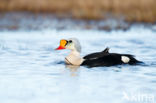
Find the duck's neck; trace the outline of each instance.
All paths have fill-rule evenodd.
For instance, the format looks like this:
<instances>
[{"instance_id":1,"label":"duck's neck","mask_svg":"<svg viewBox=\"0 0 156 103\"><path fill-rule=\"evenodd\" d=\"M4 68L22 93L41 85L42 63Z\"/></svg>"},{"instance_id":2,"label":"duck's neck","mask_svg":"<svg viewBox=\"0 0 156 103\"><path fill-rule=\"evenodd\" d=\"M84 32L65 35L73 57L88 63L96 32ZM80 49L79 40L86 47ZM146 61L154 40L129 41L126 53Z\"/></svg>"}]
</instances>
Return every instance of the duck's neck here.
<instances>
[{"instance_id":1,"label":"duck's neck","mask_svg":"<svg viewBox=\"0 0 156 103\"><path fill-rule=\"evenodd\" d=\"M76 50L71 50L70 54L65 58L65 62L68 64L73 65L81 65L83 61L83 60L80 56L80 52L79 52Z\"/></svg>"},{"instance_id":2,"label":"duck's neck","mask_svg":"<svg viewBox=\"0 0 156 103\"><path fill-rule=\"evenodd\" d=\"M68 55L77 56L75 57L80 57L80 52L79 52L76 50L71 50L70 54Z\"/></svg>"}]
</instances>

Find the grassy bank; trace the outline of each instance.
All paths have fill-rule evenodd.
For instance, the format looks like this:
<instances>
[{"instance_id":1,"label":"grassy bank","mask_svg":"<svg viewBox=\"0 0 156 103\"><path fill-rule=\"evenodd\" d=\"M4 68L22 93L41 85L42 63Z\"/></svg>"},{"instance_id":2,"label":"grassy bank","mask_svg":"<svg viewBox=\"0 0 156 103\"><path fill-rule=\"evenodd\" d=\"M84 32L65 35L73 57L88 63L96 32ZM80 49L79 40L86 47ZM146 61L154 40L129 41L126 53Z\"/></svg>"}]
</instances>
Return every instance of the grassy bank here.
<instances>
[{"instance_id":1,"label":"grassy bank","mask_svg":"<svg viewBox=\"0 0 156 103\"><path fill-rule=\"evenodd\" d=\"M108 14L114 17L119 18L122 16L128 21L131 21L136 22L134 21L141 22L155 22L156 20L156 8L155 3L156 5L156 0L0 0L0 11L28 11L37 13L42 12L50 12L55 13L62 16L68 16L71 14L72 17L86 19L101 19L109 17Z\"/></svg>"}]
</instances>

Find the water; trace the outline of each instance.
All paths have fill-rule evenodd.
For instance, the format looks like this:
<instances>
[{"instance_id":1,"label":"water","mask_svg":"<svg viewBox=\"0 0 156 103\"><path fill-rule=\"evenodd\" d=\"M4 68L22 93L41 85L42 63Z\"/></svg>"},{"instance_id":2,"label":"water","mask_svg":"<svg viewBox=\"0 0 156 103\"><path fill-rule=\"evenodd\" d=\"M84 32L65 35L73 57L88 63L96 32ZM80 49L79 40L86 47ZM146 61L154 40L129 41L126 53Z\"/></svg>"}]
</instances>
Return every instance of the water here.
<instances>
[{"instance_id":1,"label":"water","mask_svg":"<svg viewBox=\"0 0 156 103\"><path fill-rule=\"evenodd\" d=\"M8 30L0 31L0 103L156 103L156 51L156 32L151 29L147 28L143 26L132 26L129 30L125 31L121 30L115 30L108 32L102 30L90 29L62 29L58 30L54 28L52 29L47 28L35 30L27 31L29 30L18 30L12 31ZM67 50L57 51L53 50L59 45L59 40L65 38L70 38L74 37L79 39L81 43L82 47L82 51L81 55L84 56L87 54L98 51L101 51L107 47L110 47L110 52L125 53L129 53L135 55L137 59L143 61L146 65L134 66L124 65L120 66L104 67L87 68L82 66L80 67L76 67L66 66L63 62L65 56L70 52Z\"/></svg>"}]
</instances>

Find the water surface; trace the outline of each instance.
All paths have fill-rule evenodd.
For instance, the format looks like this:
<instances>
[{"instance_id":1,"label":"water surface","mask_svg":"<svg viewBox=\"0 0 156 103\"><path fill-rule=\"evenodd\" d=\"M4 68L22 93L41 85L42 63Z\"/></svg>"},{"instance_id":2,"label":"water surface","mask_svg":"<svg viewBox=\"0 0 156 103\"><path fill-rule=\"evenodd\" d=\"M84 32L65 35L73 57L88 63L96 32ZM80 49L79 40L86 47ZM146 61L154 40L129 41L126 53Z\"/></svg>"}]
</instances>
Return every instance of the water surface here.
<instances>
[{"instance_id":1,"label":"water surface","mask_svg":"<svg viewBox=\"0 0 156 103\"><path fill-rule=\"evenodd\" d=\"M102 30L82 29L62 29L60 30L45 28L41 30L23 30L7 31L9 30L0 31L0 102L3 103L155 103L156 101L156 44L156 32L150 29L143 26L135 26L126 31L120 30L115 30L108 32ZM127 65L107 67L103 67L87 68L82 66L78 67L65 66L63 62L65 57L69 52L68 50L58 51L53 50L59 45L59 40L62 39L70 38L74 37L79 39L81 43L82 47L82 51L81 55L84 56L90 53L103 50L107 47L110 47L110 52L125 53L129 53L135 55L137 59L143 61L146 65L131 66ZM143 97L143 100L139 99L139 95L146 95L147 97ZM129 99L124 98L125 94L127 95ZM133 100L133 96L137 97L137 99Z\"/></svg>"}]
</instances>

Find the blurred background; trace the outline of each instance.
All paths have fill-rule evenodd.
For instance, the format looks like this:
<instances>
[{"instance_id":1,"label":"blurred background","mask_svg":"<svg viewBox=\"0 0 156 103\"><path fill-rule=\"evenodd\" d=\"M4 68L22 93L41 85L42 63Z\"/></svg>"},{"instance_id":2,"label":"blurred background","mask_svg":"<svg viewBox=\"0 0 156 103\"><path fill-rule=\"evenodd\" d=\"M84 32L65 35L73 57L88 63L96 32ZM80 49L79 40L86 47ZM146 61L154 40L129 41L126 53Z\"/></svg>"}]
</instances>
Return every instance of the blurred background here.
<instances>
[{"instance_id":1,"label":"blurred background","mask_svg":"<svg viewBox=\"0 0 156 103\"><path fill-rule=\"evenodd\" d=\"M45 23L49 18L49 21L52 17L56 19L64 19L66 18L65 24L74 25L80 25L79 28L96 28L105 30L118 29L126 29L133 23L139 23L154 24L156 21L156 5L155 7L156 1L154 0L95 0L64 0L0 0L0 18L1 22L0 25L0 29L6 28L11 29L18 29L20 24L22 27L22 24L18 22L22 19L25 19L32 20L33 18L38 19L42 19L37 22L41 22L42 26L51 26L46 23ZM25 28L27 28L32 29L27 25L32 26L32 28L39 28L41 27L37 26L36 22L34 21L32 25L27 22L26 23ZM8 17L11 21L9 25L2 23L2 20L7 19ZM55 27L59 29L64 28L68 25L59 25L59 24ZM71 24L69 20L68 21L69 18L75 19ZM85 25L82 25L81 21L79 20L84 20ZM11 22L16 22L16 25L12 25ZM108 20L104 23L102 23L102 20ZM88 23L91 19L93 23ZM123 21L128 23L124 25ZM73 22L76 22L76 24L74 23Z\"/></svg>"},{"instance_id":2,"label":"blurred background","mask_svg":"<svg viewBox=\"0 0 156 103\"><path fill-rule=\"evenodd\" d=\"M69 0L25 0L0 0L0 11L27 11L37 13L46 12L55 13L62 16L70 16L70 15L75 18L90 19L99 19L106 18L109 14L114 16L117 17L124 16L125 20L129 21L146 22L155 22L156 18L156 5L155 7L156 1L154 0L95 0Z\"/></svg>"}]
</instances>

